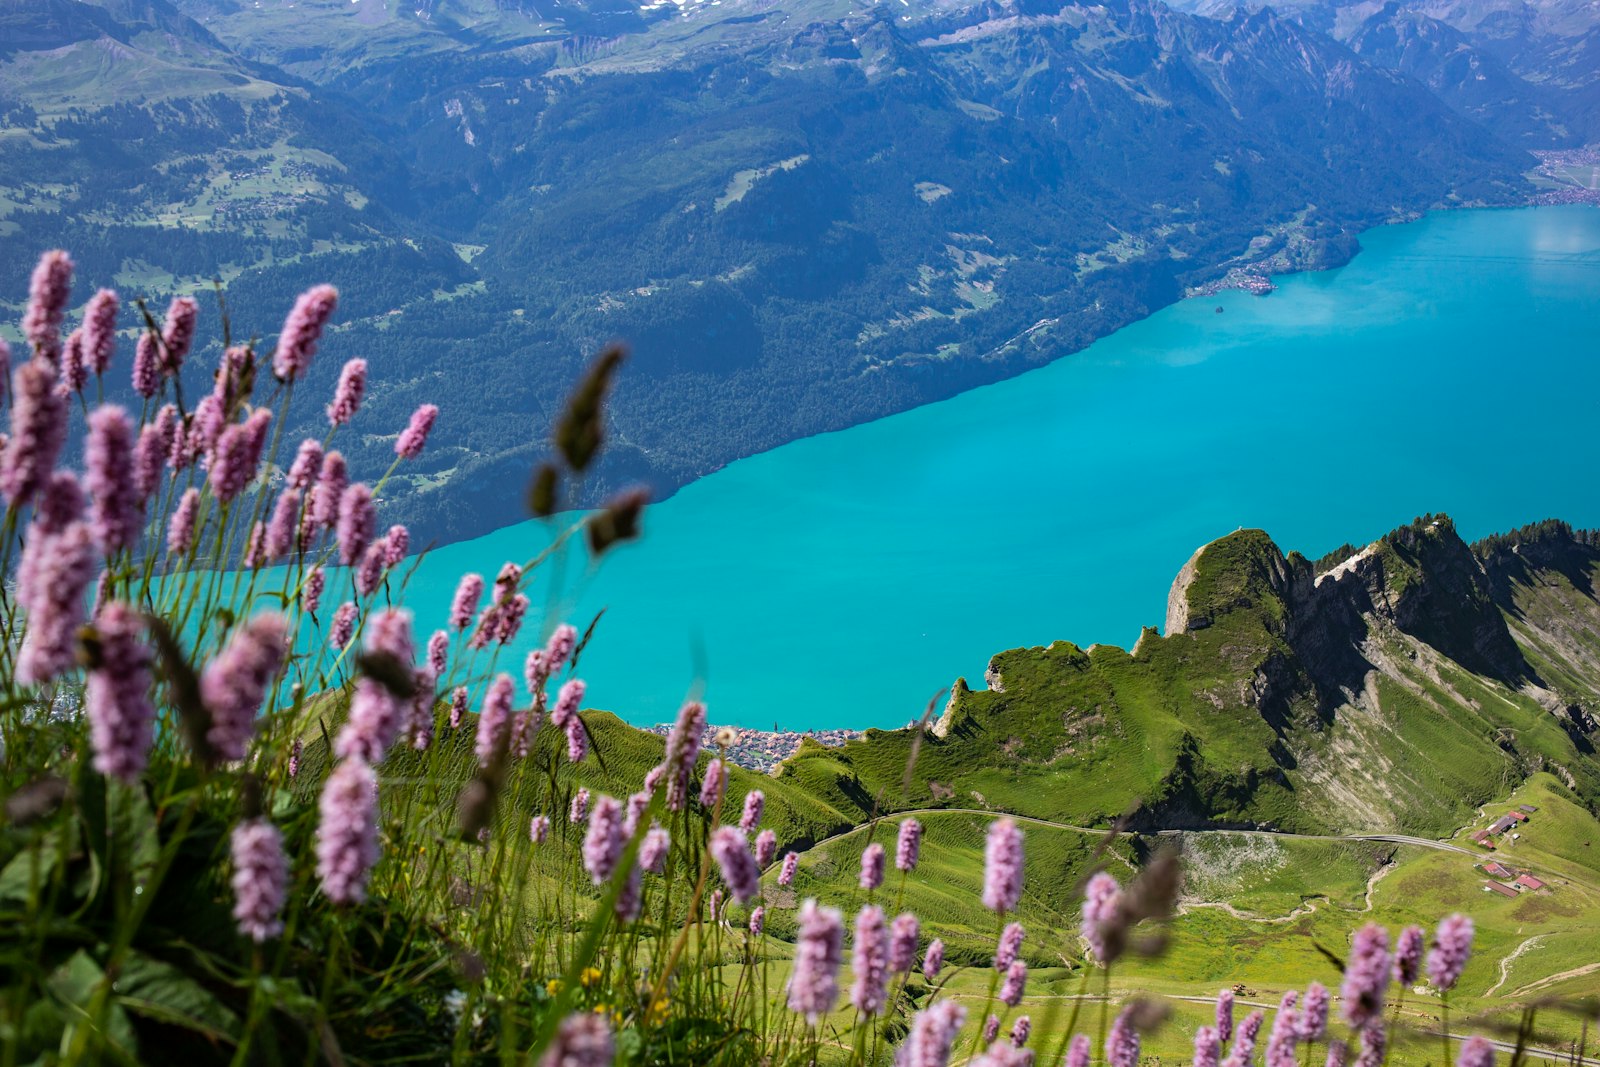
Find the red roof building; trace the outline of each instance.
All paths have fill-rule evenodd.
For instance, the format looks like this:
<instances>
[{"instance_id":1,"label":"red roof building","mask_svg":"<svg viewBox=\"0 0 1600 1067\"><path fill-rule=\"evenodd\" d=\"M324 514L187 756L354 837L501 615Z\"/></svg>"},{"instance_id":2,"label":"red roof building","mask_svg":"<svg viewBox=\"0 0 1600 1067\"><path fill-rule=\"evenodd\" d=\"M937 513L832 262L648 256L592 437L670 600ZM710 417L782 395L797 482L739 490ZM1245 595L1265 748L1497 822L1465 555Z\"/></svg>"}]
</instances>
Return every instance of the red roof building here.
<instances>
[{"instance_id":1,"label":"red roof building","mask_svg":"<svg viewBox=\"0 0 1600 1067\"><path fill-rule=\"evenodd\" d=\"M1517 891L1508 886L1496 881L1486 881L1485 887L1504 896L1515 898L1517 895Z\"/></svg>"},{"instance_id":2,"label":"red roof building","mask_svg":"<svg viewBox=\"0 0 1600 1067\"><path fill-rule=\"evenodd\" d=\"M1545 883L1530 874L1524 874L1516 879L1516 884L1530 890L1544 889Z\"/></svg>"},{"instance_id":3,"label":"red roof building","mask_svg":"<svg viewBox=\"0 0 1600 1067\"><path fill-rule=\"evenodd\" d=\"M1484 865L1483 870L1488 874L1497 879L1510 880L1513 876L1513 872L1498 862L1491 862Z\"/></svg>"},{"instance_id":4,"label":"red roof building","mask_svg":"<svg viewBox=\"0 0 1600 1067\"><path fill-rule=\"evenodd\" d=\"M1515 810L1507 813L1509 817L1519 822L1526 822L1529 816L1523 812Z\"/></svg>"}]
</instances>

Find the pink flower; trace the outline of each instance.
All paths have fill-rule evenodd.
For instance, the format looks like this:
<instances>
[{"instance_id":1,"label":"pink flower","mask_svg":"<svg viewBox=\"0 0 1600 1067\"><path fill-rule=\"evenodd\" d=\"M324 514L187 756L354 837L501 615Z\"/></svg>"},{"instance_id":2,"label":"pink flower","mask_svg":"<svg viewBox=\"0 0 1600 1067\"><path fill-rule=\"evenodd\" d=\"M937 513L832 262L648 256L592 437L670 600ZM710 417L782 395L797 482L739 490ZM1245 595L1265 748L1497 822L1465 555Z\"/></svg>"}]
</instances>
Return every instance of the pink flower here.
<instances>
[{"instance_id":1,"label":"pink flower","mask_svg":"<svg viewBox=\"0 0 1600 1067\"><path fill-rule=\"evenodd\" d=\"M787 987L787 1001L789 1009L804 1016L814 1026L831 1010L837 997L837 973L842 962L844 931L842 916L836 909L820 907L814 899L808 899L802 903L798 918L798 930L794 952L794 961Z\"/></svg>"},{"instance_id":2,"label":"pink flower","mask_svg":"<svg viewBox=\"0 0 1600 1067\"><path fill-rule=\"evenodd\" d=\"M376 591L382 579L384 565L385 547L381 540L368 545L355 572L355 587L360 596L369 597Z\"/></svg>"},{"instance_id":3,"label":"pink flower","mask_svg":"<svg viewBox=\"0 0 1600 1067\"><path fill-rule=\"evenodd\" d=\"M616 869L627 840L623 827L622 804L610 795L601 795L595 801L582 849L583 862L595 885L600 885L609 879Z\"/></svg>"},{"instance_id":4,"label":"pink flower","mask_svg":"<svg viewBox=\"0 0 1600 1067\"><path fill-rule=\"evenodd\" d=\"M1495 1056L1494 1046L1486 1039L1480 1036L1474 1036L1467 1039L1462 1045L1456 1061L1456 1067L1493 1067Z\"/></svg>"},{"instance_id":5,"label":"pink flower","mask_svg":"<svg viewBox=\"0 0 1600 1067\"><path fill-rule=\"evenodd\" d=\"M548 639L544 651L547 675L557 674L566 664L576 647L577 633L575 628L565 622L555 628Z\"/></svg>"},{"instance_id":6,"label":"pink flower","mask_svg":"<svg viewBox=\"0 0 1600 1067\"><path fill-rule=\"evenodd\" d=\"M735 827L722 826L713 831L708 846L711 854L718 863L723 879L736 899L741 903L747 903L758 895L760 874L750 850L744 832Z\"/></svg>"},{"instance_id":7,"label":"pink flower","mask_svg":"<svg viewBox=\"0 0 1600 1067\"><path fill-rule=\"evenodd\" d=\"M514 684L509 674L500 673L492 682L486 695L480 712L475 744L480 765L488 767L498 752L504 751L509 742L510 719L514 694Z\"/></svg>"},{"instance_id":8,"label":"pink flower","mask_svg":"<svg viewBox=\"0 0 1600 1067\"><path fill-rule=\"evenodd\" d=\"M902 872L911 872L917 866L923 829L921 823L916 818L906 818L900 825L898 833L895 867Z\"/></svg>"},{"instance_id":9,"label":"pink flower","mask_svg":"<svg viewBox=\"0 0 1600 1067\"><path fill-rule=\"evenodd\" d=\"M648 830L641 843L639 853L639 864L646 871L659 874L664 868L670 846L670 838L667 830L657 826Z\"/></svg>"},{"instance_id":10,"label":"pink flower","mask_svg":"<svg viewBox=\"0 0 1600 1067\"><path fill-rule=\"evenodd\" d=\"M569 761L575 764L580 763L585 759L587 752L587 734L582 721L578 715L574 714L567 722L565 729Z\"/></svg>"},{"instance_id":11,"label":"pink flower","mask_svg":"<svg viewBox=\"0 0 1600 1067\"><path fill-rule=\"evenodd\" d=\"M1387 931L1376 924L1368 923L1357 931L1347 958L1341 995L1344 1018L1353 1027L1359 1029L1378 1021L1382 1014L1386 990L1392 974Z\"/></svg>"},{"instance_id":12,"label":"pink flower","mask_svg":"<svg viewBox=\"0 0 1600 1067\"><path fill-rule=\"evenodd\" d=\"M341 500L348 484L347 464L342 454L336 451L330 451L323 457L320 471L311 498L312 523L319 529L332 529L339 520Z\"/></svg>"},{"instance_id":13,"label":"pink flower","mask_svg":"<svg viewBox=\"0 0 1600 1067\"><path fill-rule=\"evenodd\" d=\"M1264 1021L1264 1013L1258 1009L1249 1013L1242 1022L1235 1037L1232 1050L1225 1063L1229 1067L1247 1067L1252 1061L1259 1032Z\"/></svg>"},{"instance_id":14,"label":"pink flower","mask_svg":"<svg viewBox=\"0 0 1600 1067\"><path fill-rule=\"evenodd\" d=\"M536 845L544 843L548 836L550 828L550 822L547 816L541 814L531 817L529 833L531 842Z\"/></svg>"},{"instance_id":15,"label":"pink flower","mask_svg":"<svg viewBox=\"0 0 1600 1067\"><path fill-rule=\"evenodd\" d=\"M97 544L108 556L131 546L141 534L143 525L143 503L134 479L132 421L123 409L114 405L103 405L92 412L88 419L88 434L85 446L86 482L91 495L90 518Z\"/></svg>"},{"instance_id":16,"label":"pink flower","mask_svg":"<svg viewBox=\"0 0 1600 1067\"><path fill-rule=\"evenodd\" d=\"M191 297L179 296L171 301L165 318L162 335L162 351L161 369L169 377L178 373L192 345L197 325L198 305Z\"/></svg>"},{"instance_id":17,"label":"pink flower","mask_svg":"<svg viewBox=\"0 0 1600 1067\"><path fill-rule=\"evenodd\" d=\"M1218 1034L1219 1040L1225 1042L1231 1039L1232 1035L1235 994L1231 989L1224 989L1219 994L1216 1002L1215 1017L1215 1026Z\"/></svg>"},{"instance_id":18,"label":"pink flower","mask_svg":"<svg viewBox=\"0 0 1600 1067\"><path fill-rule=\"evenodd\" d=\"M1360 1050L1356 1059L1356 1067L1380 1067L1386 1062L1387 1046L1387 1035L1381 1020L1361 1030L1359 1038Z\"/></svg>"},{"instance_id":19,"label":"pink flower","mask_svg":"<svg viewBox=\"0 0 1600 1067\"><path fill-rule=\"evenodd\" d=\"M146 502L160 486L169 448L171 424L163 425L158 415L158 421L147 423L140 431L133 453L133 487L141 503ZM164 407L161 413L169 415L168 409Z\"/></svg>"},{"instance_id":20,"label":"pink flower","mask_svg":"<svg viewBox=\"0 0 1600 1067\"><path fill-rule=\"evenodd\" d=\"M406 429L400 433L395 446L395 453L405 459L414 459L422 453L427 437L437 418L439 410L435 404L423 404L414 412Z\"/></svg>"},{"instance_id":21,"label":"pink flower","mask_svg":"<svg viewBox=\"0 0 1600 1067\"><path fill-rule=\"evenodd\" d=\"M379 855L377 820L377 779L371 768L358 759L340 761L326 781L319 801L320 817L316 841L317 869L323 893L336 904L360 903L365 900L367 881Z\"/></svg>"},{"instance_id":22,"label":"pink flower","mask_svg":"<svg viewBox=\"0 0 1600 1067\"><path fill-rule=\"evenodd\" d=\"M384 554L384 563L386 567L392 569L399 566L404 560L409 548L409 532L405 526L397 524L391 526L383 538Z\"/></svg>"},{"instance_id":23,"label":"pink flower","mask_svg":"<svg viewBox=\"0 0 1600 1067\"><path fill-rule=\"evenodd\" d=\"M550 717L551 723L559 728L565 728L570 718L576 714L585 696L586 684L580 679L571 679L560 688L557 701Z\"/></svg>"},{"instance_id":24,"label":"pink flower","mask_svg":"<svg viewBox=\"0 0 1600 1067\"><path fill-rule=\"evenodd\" d=\"M288 639L288 624L283 615L262 611L235 631L220 653L206 667L200 677L200 694L213 720L206 738L220 759L230 761L242 759L255 729L255 718L285 657Z\"/></svg>"},{"instance_id":25,"label":"pink flower","mask_svg":"<svg viewBox=\"0 0 1600 1067\"><path fill-rule=\"evenodd\" d=\"M208 474L213 493L223 503L230 502L242 492L256 473L252 458L254 435L249 423L227 425L218 438Z\"/></svg>"},{"instance_id":26,"label":"pink flower","mask_svg":"<svg viewBox=\"0 0 1600 1067\"><path fill-rule=\"evenodd\" d=\"M882 1013L887 1003L888 953L888 940L883 913L877 906L869 905L860 910L856 921L852 963L855 980L851 992L851 1002L861 1013L872 1016Z\"/></svg>"},{"instance_id":27,"label":"pink flower","mask_svg":"<svg viewBox=\"0 0 1600 1067\"><path fill-rule=\"evenodd\" d=\"M235 898L233 914L241 933L259 944L279 935L284 930L280 915L287 896L288 864L280 832L262 817L239 823L231 834L231 850L234 872L231 882Z\"/></svg>"},{"instance_id":28,"label":"pink flower","mask_svg":"<svg viewBox=\"0 0 1600 1067\"><path fill-rule=\"evenodd\" d=\"M936 938L930 944L924 956L922 969L924 974L930 981L935 980L942 969L944 954L944 946L942 940Z\"/></svg>"},{"instance_id":29,"label":"pink flower","mask_svg":"<svg viewBox=\"0 0 1600 1067\"><path fill-rule=\"evenodd\" d=\"M290 554L295 544L295 534L298 529L303 500L300 492L292 487L286 489L278 496L265 536L264 551L269 560L280 560Z\"/></svg>"},{"instance_id":30,"label":"pink flower","mask_svg":"<svg viewBox=\"0 0 1600 1067\"><path fill-rule=\"evenodd\" d=\"M1193 1043L1194 1053L1191 1067L1218 1067L1221 1053L1221 1041L1215 1026L1201 1026L1196 1031Z\"/></svg>"},{"instance_id":31,"label":"pink flower","mask_svg":"<svg viewBox=\"0 0 1600 1067\"><path fill-rule=\"evenodd\" d=\"M966 1019L966 1009L954 1000L939 1000L914 1015L904 1049L904 1059L896 1061L897 1067L948 1067L956 1038Z\"/></svg>"},{"instance_id":32,"label":"pink flower","mask_svg":"<svg viewBox=\"0 0 1600 1067\"><path fill-rule=\"evenodd\" d=\"M994 958L994 968L1003 973L1018 956L1025 940L1025 930L1021 923L1014 922L1006 925L1002 931Z\"/></svg>"},{"instance_id":33,"label":"pink flower","mask_svg":"<svg viewBox=\"0 0 1600 1067\"><path fill-rule=\"evenodd\" d=\"M1011 1040L1013 1047L1021 1049L1025 1045L1031 1032L1031 1020L1027 1015L1022 1015L1015 1020L1011 1033Z\"/></svg>"},{"instance_id":34,"label":"pink flower","mask_svg":"<svg viewBox=\"0 0 1600 1067\"><path fill-rule=\"evenodd\" d=\"M999 995L1002 1002L1013 1008L1020 1004L1025 988L1028 970L1026 964L1020 959L1011 962L1006 971Z\"/></svg>"},{"instance_id":35,"label":"pink flower","mask_svg":"<svg viewBox=\"0 0 1600 1067\"><path fill-rule=\"evenodd\" d=\"M427 647L427 657L430 668L437 677L444 677L448 661L449 635L443 630L438 630L431 635Z\"/></svg>"},{"instance_id":36,"label":"pink flower","mask_svg":"<svg viewBox=\"0 0 1600 1067\"><path fill-rule=\"evenodd\" d=\"M0 490L12 505L18 507L29 503L50 476L66 437L68 414L65 399L55 391L54 372L49 364L39 360L32 360L18 367L13 376L12 395L11 433L0 456Z\"/></svg>"},{"instance_id":37,"label":"pink flower","mask_svg":"<svg viewBox=\"0 0 1600 1067\"><path fill-rule=\"evenodd\" d=\"M95 621L97 643L87 681L85 704L95 769L105 775L133 783L144 770L153 738L155 713L150 700L151 656L141 619L134 609L121 602L106 604Z\"/></svg>"},{"instance_id":38,"label":"pink flower","mask_svg":"<svg viewBox=\"0 0 1600 1067\"><path fill-rule=\"evenodd\" d=\"M465 686L461 686L454 689L451 696L451 708L449 720L450 729L458 729L464 720L468 707L468 692Z\"/></svg>"},{"instance_id":39,"label":"pink flower","mask_svg":"<svg viewBox=\"0 0 1600 1067\"><path fill-rule=\"evenodd\" d=\"M358 613L356 604L346 600L336 611L329 627L329 644L336 649L342 650L351 642Z\"/></svg>"},{"instance_id":40,"label":"pink flower","mask_svg":"<svg viewBox=\"0 0 1600 1067\"><path fill-rule=\"evenodd\" d=\"M1294 991L1288 991L1281 999L1269 1037L1266 1056L1267 1067L1295 1067L1299 1027L1298 1012L1295 1007L1299 995Z\"/></svg>"},{"instance_id":41,"label":"pink flower","mask_svg":"<svg viewBox=\"0 0 1600 1067\"><path fill-rule=\"evenodd\" d=\"M753 790L745 796L739 827L747 833L753 832L761 819L764 807L764 793L760 790Z\"/></svg>"},{"instance_id":42,"label":"pink flower","mask_svg":"<svg viewBox=\"0 0 1600 1067\"><path fill-rule=\"evenodd\" d=\"M714 810L720 801L726 784L726 773L723 761L719 758L709 761L704 775L699 799L702 807L709 811Z\"/></svg>"},{"instance_id":43,"label":"pink flower","mask_svg":"<svg viewBox=\"0 0 1600 1067\"><path fill-rule=\"evenodd\" d=\"M297 300L287 319L279 336L273 362L275 375L282 381L291 382L303 376L316 352L321 335L337 304L338 291L330 285L319 285L303 293Z\"/></svg>"},{"instance_id":44,"label":"pink flower","mask_svg":"<svg viewBox=\"0 0 1600 1067\"><path fill-rule=\"evenodd\" d=\"M765 829L758 834L755 843L755 853L758 866L764 868L770 865L775 855L777 844L777 835L772 829Z\"/></svg>"},{"instance_id":45,"label":"pink flower","mask_svg":"<svg viewBox=\"0 0 1600 1067\"><path fill-rule=\"evenodd\" d=\"M1116 880L1106 872L1098 872L1087 882L1082 910L1081 934L1096 961L1103 965L1111 962L1107 934L1115 931L1120 920L1122 892Z\"/></svg>"},{"instance_id":46,"label":"pink flower","mask_svg":"<svg viewBox=\"0 0 1600 1067\"><path fill-rule=\"evenodd\" d=\"M63 387L72 392L81 392L87 381L89 372L84 351L83 333L81 328L72 331L67 338L60 368L60 380Z\"/></svg>"},{"instance_id":47,"label":"pink flower","mask_svg":"<svg viewBox=\"0 0 1600 1067\"><path fill-rule=\"evenodd\" d=\"M539 1067L611 1067L615 1059L615 1044L610 1028L603 1016L591 1013L575 1012L559 1024L555 1039L539 1061Z\"/></svg>"},{"instance_id":48,"label":"pink flower","mask_svg":"<svg viewBox=\"0 0 1600 1067\"><path fill-rule=\"evenodd\" d=\"M748 929L752 937L761 937L764 930L765 912L764 906L758 905L750 914Z\"/></svg>"},{"instance_id":49,"label":"pink flower","mask_svg":"<svg viewBox=\"0 0 1600 1067\"><path fill-rule=\"evenodd\" d=\"M449 624L454 630L461 631L466 629L476 612L485 587L485 582L481 575L474 573L468 573L461 578L452 602Z\"/></svg>"},{"instance_id":50,"label":"pink flower","mask_svg":"<svg viewBox=\"0 0 1600 1067\"><path fill-rule=\"evenodd\" d=\"M859 881L860 889L871 891L882 885L886 856L885 850L881 844L874 842L866 846L861 855Z\"/></svg>"},{"instance_id":51,"label":"pink flower","mask_svg":"<svg viewBox=\"0 0 1600 1067\"><path fill-rule=\"evenodd\" d=\"M169 521L167 536L168 553L174 556L187 556L193 545L200 498L198 489L189 488L183 494Z\"/></svg>"},{"instance_id":52,"label":"pink flower","mask_svg":"<svg viewBox=\"0 0 1600 1067\"><path fill-rule=\"evenodd\" d=\"M376 511L370 488L364 483L355 483L346 488L340 500L337 525L340 562L347 566L354 564L370 544L374 534L376 522Z\"/></svg>"},{"instance_id":53,"label":"pink flower","mask_svg":"<svg viewBox=\"0 0 1600 1067\"><path fill-rule=\"evenodd\" d=\"M115 291L101 288L89 301L84 312L83 339L84 354L89 368L97 375L102 374L108 369L115 345L116 320L119 310L119 298Z\"/></svg>"},{"instance_id":54,"label":"pink flower","mask_svg":"<svg viewBox=\"0 0 1600 1067\"><path fill-rule=\"evenodd\" d=\"M132 385L136 393L146 399L154 397L159 389L161 380L157 341L154 334L144 330L138 337L132 369Z\"/></svg>"},{"instance_id":55,"label":"pink flower","mask_svg":"<svg viewBox=\"0 0 1600 1067\"><path fill-rule=\"evenodd\" d=\"M333 401L326 409L328 419L332 425L337 426L348 423L358 410L365 391L368 365L364 359L352 359L344 364L336 387Z\"/></svg>"},{"instance_id":56,"label":"pink flower","mask_svg":"<svg viewBox=\"0 0 1600 1067\"><path fill-rule=\"evenodd\" d=\"M334 753L342 759L357 758L371 765L377 765L397 739L407 719L408 703L374 678L363 676L358 681L351 701L348 719L335 740ZM412 653L409 613L391 609L374 613L369 619L365 639L367 652L393 655L403 664L410 664Z\"/></svg>"},{"instance_id":57,"label":"pink flower","mask_svg":"<svg viewBox=\"0 0 1600 1067\"><path fill-rule=\"evenodd\" d=\"M1395 979L1403 985L1412 985L1420 975L1423 959L1425 932L1420 926L1411 925L1405 927L1398 938L1394 954Z\"/></svg>"},{"instance_id":58,"label":"pink flower","mask_svg":"<svg viewBox=\"0 0 1600 1067\"><path fill-rule=\"evenodd\" d=\"M326 577L322 566L315 566L307 575L302 593L302 607L307 613L315 614L320 604L320 600L325 588Z\"/></svg>"},{"instance_id":59,"label":"pink flower","mask_svg":"<svg viewBox=\"0 0 1600 1067\"><path fill-rule=\"evenodd\" d=\"M794 852L788 852L784 858L778 879L779 886L786 887L792 883L797 867L799 856Z\"/></svg>"},{"instance_id":60,"label":"pink flower","mask_svg":"<svg viewBox=\"0 0 1600 1067\"><path fill-rule=\"evenodd\" d=\"M1012 910L1020 899L1023 879L1023 834L1012 819L1002 818L991 824L986 842L985 865L985 878L982 896L983 905L990 910L1002 913Z\"/></svg>"},{"instance_id":61,"label":"pink flower","mask_svg":"<svg viewBox=\"0 0 1600 1067\"><path fill-rule=\"evenodd\" d=\"M1473 920L1463 914L1455 913L1442 920L1437 929L1433 945L1427 957L1427 970L1431 984L1442 991L1451 990L1459 979L1470 956L1474 932Z\"/></svg>"},{"instance_id":62,"label":"pink flower","mask_svg":"<svg viewBox=\"0 0 1600 1067\"><path fill-rule=\"evenodd\" d=\"M32 275L28 302L22 322L22 331L37 355L54 363L59 355L60 341L59 332L65 316L74 265L66 251L52 250L42 255Z\"/></svg>"},{"instance_id":63,"label":"pink flower","mask_svg":"<svg viewBox=\"0 0 1600 1067\"><path fill-rule=\"evenodd\" d=\"M84 598L96 567L90 528L82 522L74 522L42 543L30 569L30 582L25 586L19 582L18 599L29 613L22 643L17 655L16 678L25 685L41 684L68 671L74 666L77 632L84 619Z\"/></svg>"},{"instance_id":64,"label":"pink flower","mask_svg":"<svg viewBox=\"0 0 1600 1067\"><path fill-rule=\"evenodd\" d=\"M569 809L569 822L576 824L583 824L588 818L588 807L590 794L588 788L579 788L573 796Z\"/></svg>"},{"instance_id":65,"label":"pink flower","mask_svg":"<svg viewBox=\"0 0 1600 1067\"><path fill-rule=\"evenodd\" d=\"M298 777L302 747L302 743L299 739L295 739L292 744L287 766L288 776L293 779Z\"/></svg>"},{"instance_id":66,"label":"pink flower","mask_svg":"<svg viewBox=\"0 0 1600 1067\"><path fill-rule=\"evenodd\" d=\"M914 914L907 912L897 916L891 926L889 965L891 971L900 974L908 973L915 964L920 935L920 922Z\"/></svg>"},{"instance_id":67,"label":"pink flower","mask_svg":"<svg viewBox=\"0 0 1600 1067\"><path fill-rule=\"evenodd\" d=\"M1133 1023L1133 1008L1127 1008L1120 1013L1115 1021L1107 1038L1106 1056L1109 1067L1138 1067L1140 1048L1140 1037Z\"/></svg>"},{"instance_id":68,"label":"pink flower","mask_svg":"<svg viewBox=\"0 0 1600 1067\"><path fill-rule=\"evenodd\" d=\"M1297 1037L1307 1043L1319 1040L1325 1035L1330 1003L1330 995L1328 990L1322 983L1313 981L1308 987L1299 1015Z\"/></svg>"},{"instance_id":69,"label":"pink flower","mask_svg":"<svg viewBox=\"0 0 1600 1067\"><path fill-rule=\"evenodd\" d=\"M1070 1042L1065 1062L1065 1067L1089 1067L1091 1060L1091 1046L1089 1038L1085 1035L1079 1034L1074 1036Z\"/></svg>"},{"instance_id":70,"label":"pink flower","mask_svg":"<svg viewBox=\"0 0 1600 1067\"><path fill-rule=\"evenodd\" d=\"M286 480L289 486L303 493L309 491L317 482L324 457L323 448L316 439L308 438L303 440L289 469Z\"/></svg>"}]
</instances>

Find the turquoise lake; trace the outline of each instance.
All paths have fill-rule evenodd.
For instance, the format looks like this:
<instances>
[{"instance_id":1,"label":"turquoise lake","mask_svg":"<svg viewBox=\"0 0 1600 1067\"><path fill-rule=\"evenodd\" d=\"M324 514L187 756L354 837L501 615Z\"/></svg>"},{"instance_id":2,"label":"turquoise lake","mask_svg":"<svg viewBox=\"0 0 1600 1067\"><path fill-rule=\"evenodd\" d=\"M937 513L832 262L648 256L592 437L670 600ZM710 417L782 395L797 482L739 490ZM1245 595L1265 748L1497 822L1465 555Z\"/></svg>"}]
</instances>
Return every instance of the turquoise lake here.
<instances>
[{"instance_id":1,"label":"turquoise lake","mask_svg":"<svg viewBox=\"0 0 1600 1067\"><path fill-rule=\"evenodd\" d=\"M1176 304L1073 355L1021 377L839 433L809 438L730 465L647 511L645 539L616 551L591 575L581 550L535 584L535 614L560 584L560 613L582 627L601 606L608 609L582 662L591 704L643 725L669 719L690 688L702 685L712 722L791 729L904 725L959 674L977 687L994 651L1057 640L1130 646L1142 625L1162 625L1169 583L1196 546L1240 527L1263 527L1283 547L1315 557L1345 542L1364 543L1426 511L1447 511L1469 539L1552 515L1586 527L1600 524L1600 210L1582 207L1446 212L1362 235L1363 251L1344 269L1278 278L1279 291L1263 299L1235 292ZM551 537L546 525L528 523L430 553L407 594L423 634L440 624L459 574L530 557ZM501 662L519 678L522 646Z\"/></svg>"}]
</instances>

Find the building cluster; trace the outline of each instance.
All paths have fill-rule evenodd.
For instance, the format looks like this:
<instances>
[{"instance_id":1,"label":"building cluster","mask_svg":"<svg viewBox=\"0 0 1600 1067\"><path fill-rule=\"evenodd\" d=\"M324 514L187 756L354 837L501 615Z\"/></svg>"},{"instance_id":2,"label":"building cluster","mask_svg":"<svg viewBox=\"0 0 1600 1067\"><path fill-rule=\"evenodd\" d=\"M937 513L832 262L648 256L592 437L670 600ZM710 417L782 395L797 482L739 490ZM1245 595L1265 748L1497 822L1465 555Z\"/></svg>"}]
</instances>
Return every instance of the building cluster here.
<instances>
[{"instance_id":1,"label":"building cluster","mask_svg":"<svg viewBox=\"0 0 1600 1067\"><path fill-rule=\"evenodd\" d=\"M1514 898L1524 892L1531 892L1547 888L1546 883L1525 869L1519 869L1496 860L1491 860L1478 867L1488 877L1483 890ZM1521 836L1518 828L1539 810L1534 805L1522 804L1500 816L1486 828L1476 831L1470 835L1470 839L1485 850L1493 851L1497 850L1496 839L1504 839L1508 833L1513 840Z\"/></svg>"},{"instance_id":2,"label":"building cluster","mask_svg":"<svg viewBox=\"0 0 1600 1067\"><path fill-rule=\"evenodd\" d=\"M776 730L769 731L732 727L722 727L707 725L702 737L702 748L715 754L718 748L719 734L723 734L722 741L733 738L726 746L727 760L745 768L766 772L794 754L806 738L828 747L835 747L862 736L860 731L839 729L793 731ZM649 728L651 732L664 735L671 729L671 724L658 724Z\"/></svg>"}]
</instances>

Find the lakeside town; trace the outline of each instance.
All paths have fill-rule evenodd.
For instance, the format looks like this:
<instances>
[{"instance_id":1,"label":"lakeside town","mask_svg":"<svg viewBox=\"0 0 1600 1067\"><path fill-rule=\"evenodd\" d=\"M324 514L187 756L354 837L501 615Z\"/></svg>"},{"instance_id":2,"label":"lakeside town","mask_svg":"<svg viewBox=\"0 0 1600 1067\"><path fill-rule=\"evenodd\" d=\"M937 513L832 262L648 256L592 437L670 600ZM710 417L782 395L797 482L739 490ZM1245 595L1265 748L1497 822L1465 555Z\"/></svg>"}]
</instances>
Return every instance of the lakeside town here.
<instances>
[{"instance_id":1,"label":"lakeside town","mask_svg":"<svg viewBox=\"0 0 1600 1067\"><path fill-rule=\"evenodd\" d=\"M827 747L835 747L863 735L860 731L845 729L791 731L777 730L767 731L747 728L707 725L702 732L701 747L712 751L725 742L727 757L731 762L748 769L770 772L777 765L794 754L805 740L809 739ZM673 728L672 724L657 724L648 728L650 732L666 737Z\"/></svg>"}]
</instances>

